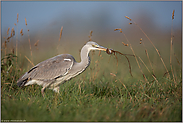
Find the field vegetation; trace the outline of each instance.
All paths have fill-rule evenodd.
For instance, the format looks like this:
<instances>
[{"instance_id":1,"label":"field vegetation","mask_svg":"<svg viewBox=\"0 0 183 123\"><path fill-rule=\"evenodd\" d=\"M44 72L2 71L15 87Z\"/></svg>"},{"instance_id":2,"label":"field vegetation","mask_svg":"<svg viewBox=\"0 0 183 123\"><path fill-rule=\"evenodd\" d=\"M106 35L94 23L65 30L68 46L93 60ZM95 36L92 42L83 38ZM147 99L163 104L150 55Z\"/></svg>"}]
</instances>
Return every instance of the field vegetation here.
<instances>
[{"instance_id":1,"label":"field vegetation","mask_svg":"<svg viewBox=\"0 0 183 123\"><path fill-rule=\"evenodd\" d=\"M39 48L39 40L32 45L31 43L27 21L25 18L26 29L18 31L18 14L17 15L17 22L15 25L17 28L7 29L7 36L2 37L1 56L1 122L10 121L30 122L37 121L41 122L44 121L110 121L177 121L182 121L182 64L181 51L176 49L173 43L173 26L171 32L170 47L157 47L138 24L129 17L125 16L125 18L129 20L129 25L135 25L145 38L138 39L141 48L134 48L132 43L125 34L125 30L118 28L114 29L115 32L125 38L125 39L120 46L110 47L114 49L122 49L118 51L125 54L124 49L128 49L133 56L125 56L118 53L112 54L108 54L104 52L95 51L90 53L91 63L84 73L61 85L59 95L51 90L46 89L45 93L45 97L42 97L41 91L41 87L37 85L33 85L21 88L17 87L16 81L27 71L32 67L38 63L49 58L48 55L53 56L63 52L59 50L60 45L56 45L53 52L49 52L42 55L46 59L36 59L40 56L35 55ZM28 45L29 49L25 49L21 37L18 41L18 36L23 37L25 33L27 33ZM74 51L73 55L79 62L79 49L70 48ZM61 27L60 34L58 37L58 44L61 44L63 27ZM147 42L153 47L150 48L145 47ZM89 35L89 40L92 40L92 30ZM172 26L173 24L174 12L173 10L172 17ZM167 52L166 53L162 53L166 48ZM25 54L28 52L29 55Z\"/></svg>"}]
</instances>

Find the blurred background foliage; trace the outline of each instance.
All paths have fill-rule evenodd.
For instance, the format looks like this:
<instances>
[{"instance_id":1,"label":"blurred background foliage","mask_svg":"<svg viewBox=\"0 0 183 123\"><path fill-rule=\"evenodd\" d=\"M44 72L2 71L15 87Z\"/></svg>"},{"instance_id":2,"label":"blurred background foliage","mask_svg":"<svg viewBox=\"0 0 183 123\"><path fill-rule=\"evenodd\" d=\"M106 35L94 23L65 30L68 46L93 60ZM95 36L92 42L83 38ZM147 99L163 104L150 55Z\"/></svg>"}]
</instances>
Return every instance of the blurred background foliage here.
<instances>
[{"instance_id":1,"label":"blurred background foliage","mask_svg":"<svg viewBox=\"0 0 183 123\"><path fill-rule=\"evenodd\" d=\"M171 35L173 39L173 53L172 62L177 64L174 67L175 70L181 67L181 49L182 51L181 43L182 34L181 25L182 21L181 8L181 2L179 1L160 2L156 1L148 2L104 2L50 2L52 1L44 2L35 2L33 1L25 2L1 1L2 13L2 28L1 53L3 59L5 54L12 53L18 56L18 66L24 70L28 69L40 62L56 55L66 53L72 54L79 63L80 59L80 50L85 43L91 39L101 45L128 54L133 54L129 46L124 46L123 43L128 44L127 40L129 40L135 52L135 54L142 58L148 67L151 67L147 65L148 60L144 49L148 49L149 56L152 62L153 68L158 75L163 76L166 72L155 49L140 29L141 28L148 36L159 51L169 71L170 68L170 47ZM128 64L125 58L118 55L119 62L122 66L118 68L115 57L111 58L107 54L97 55L99 53L97 50L96 54L93 52L92 57L93 61L91 65L95 66L95 63L102 68L108 69L109 73L112 71L110 64L116 65L116 69L112 72L117 73L121 72L120 68L124 68L122 78L127 74L129 74L129 71L125 71L125 68L128 69ZM130 58L132 68L132 72L137 77L139 76L135 70L139 70L134 58ZM118 31L113 30L121 27L123 34ZM61 27L63 27L61 41L60 36ZM172 20L172 13L174 9L174 20ZM127 16L133 20L131 21L124 17ZM89 37L91 31L93 31L92 36ZM139 25L135 25L132 21L134 21ZM119 72L115 72L117 68ZM148 73L145 68L145 73Z\"/></svg>"}]
</instances>

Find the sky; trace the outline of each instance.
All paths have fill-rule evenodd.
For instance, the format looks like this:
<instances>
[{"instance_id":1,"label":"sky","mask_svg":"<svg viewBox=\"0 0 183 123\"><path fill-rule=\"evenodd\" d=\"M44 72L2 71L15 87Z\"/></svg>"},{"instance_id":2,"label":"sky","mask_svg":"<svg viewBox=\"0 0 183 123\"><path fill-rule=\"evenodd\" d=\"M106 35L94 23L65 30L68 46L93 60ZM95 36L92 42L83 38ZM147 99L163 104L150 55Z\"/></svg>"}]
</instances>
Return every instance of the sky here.
<instances>
[{"instance_id":1,"label":"sky","mask_svg":"<svg viewBox=\"0 0 183 123\"><path fill-rule=\"evenodd\" d=\"M160 23L164 25L164 26L168 25L172 21L168 21L170 20L172 11L175 10L175 14L176 22L174 23L180 23L181 19L181 2L147 2L93 2L60 2L62 1L48 2L44 1L39 2L29 1L31 2L25 1L27 2L21 1L17 2L9 1L2 1L1 4L1 12L2 28L10 26L11 28L16 21L16 17L18 12L19 14L19 20L25 21L24 20L25 18L30 22L31 26L36 25L35 27L45 23L54 22L54 19L60 18L61 19L66 16L74 19L79 16L80 17L84 19L89 19L93 17L97 12L101 12L108 13L111 19L106 21L111 21L111 25L116 22L112 22L112 18L115 18L119 20L125 16L126 15L130 16L135 14L136 13L140 10L145 10L152 13L157 17L155 18L160 18L154 22L158 24ZM21 29L24 23L20 23L19 25Z\"/></svg>"},{"instance_id":2,"label":"sky","mask_svg":"<svg viewBox=\"0 0 183 123\"><path fill-rule=\"evenodd\" d=\"M162 32L171 31L171 26L172 20L171 18L173 10L175 10L174 29L181 29L182 25L182 2L180 1L143 1L131 2L127 1L105 2L79 2L45 1L8 1L1 1L1 26L2 36L6 35L8 27L12 28L12 27L16 28L14 24L15 22L18 26L18 30L24 29L24 31L27 29L25 23L25 17L27 20L27 25L30 31L30 35L37 40L58 40L58 38L61 26L63 26L64 31L62 32L65 36L65 40L86 40L90 30L94 31L96 38L94 39L100 39L99 36L107 35L112 32L116 28L121 28L125 29L130 27L128 27L129 20L124 17L128 16L140 25L148 33L148 29L150 29L149 34L153 28L157 28L153 30L162 30ZM19 20L18 25L16 20L17 18L17 12L19 15ZM49 35L49 37L45 37ZM82 37L85 36L85 38Z\"/></svg>"}]
</instances>

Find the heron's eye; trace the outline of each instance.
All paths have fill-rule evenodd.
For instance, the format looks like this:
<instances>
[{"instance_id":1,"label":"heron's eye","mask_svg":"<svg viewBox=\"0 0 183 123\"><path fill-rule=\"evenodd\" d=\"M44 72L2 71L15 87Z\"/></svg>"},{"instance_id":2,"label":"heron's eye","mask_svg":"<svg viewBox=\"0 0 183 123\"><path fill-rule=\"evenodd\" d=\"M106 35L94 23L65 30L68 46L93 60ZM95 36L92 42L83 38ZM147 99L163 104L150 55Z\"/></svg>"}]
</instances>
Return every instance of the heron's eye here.
<instances>
[{"instance_id":1,"label":"heron's eye","mask_svg":"<svg viewBox=\"0 0 183 123\"><path fill-rule=\"evenodd\" d=\"M92 46L97 48L99 46L92 44Z\"/></svg>"}]
</instances>

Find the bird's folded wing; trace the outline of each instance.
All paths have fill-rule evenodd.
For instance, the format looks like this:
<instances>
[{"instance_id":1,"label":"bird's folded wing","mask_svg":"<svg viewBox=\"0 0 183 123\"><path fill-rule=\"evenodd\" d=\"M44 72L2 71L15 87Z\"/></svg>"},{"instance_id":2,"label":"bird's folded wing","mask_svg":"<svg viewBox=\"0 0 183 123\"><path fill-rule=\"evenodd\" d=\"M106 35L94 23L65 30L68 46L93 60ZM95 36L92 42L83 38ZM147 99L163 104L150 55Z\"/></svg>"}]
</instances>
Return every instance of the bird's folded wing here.
<instances>
[{"instance_id":1,"label":"bird's folded wing","mask_svg":"<svg viewBox=\"0 0 183 123\"><path fill-rule=\"evenodd\" d=\"M73 65L75 60L72 56L67 54L68 55L59 55L52 58L46 60L38 64L32 68L21 77L21 78L16 82L21 81L28 78L38 80L47 81L52 80L59 77L65 76L68 72L68 70L70 70Z\"/></svg>"}]
</instances>

